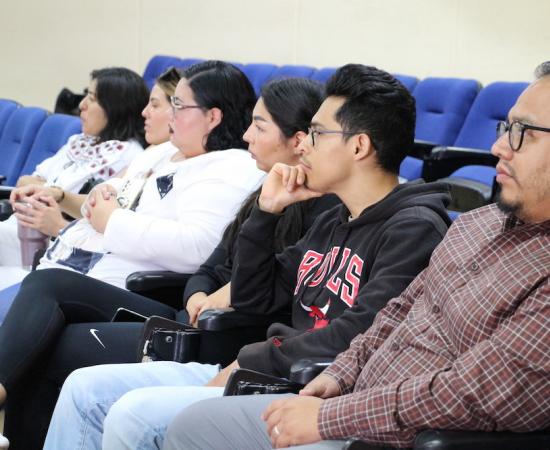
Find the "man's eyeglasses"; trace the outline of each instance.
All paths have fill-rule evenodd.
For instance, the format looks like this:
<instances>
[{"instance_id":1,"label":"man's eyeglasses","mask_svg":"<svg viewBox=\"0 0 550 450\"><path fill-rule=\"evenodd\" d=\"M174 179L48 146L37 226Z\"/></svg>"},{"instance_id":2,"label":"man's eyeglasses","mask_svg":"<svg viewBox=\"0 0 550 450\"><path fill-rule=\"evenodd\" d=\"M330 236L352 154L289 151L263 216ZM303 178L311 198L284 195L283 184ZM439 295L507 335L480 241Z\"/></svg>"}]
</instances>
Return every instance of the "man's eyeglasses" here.
<instances>
[{"instance_id":1,"label":"man's eyeglasses","mask_svg":"<svg viewBox=\"0 0 550 450\"><path fill-rule=\"evenodd\" d=\"M497 139L507 132L509 133L508 138L510 146L512 150L517 152L521 148L524 137L525 130L533 130L546 132L550 132L550 128L539 127L522 123L518 121L514 121L510 124L504 121L498 121L496 129Z\"/></svg>"},{"instance_id":2,"label":"man's eyeglasses","mask_svg":"<svg viewBox=\"0 0 550 450\"><path fill-rule=\"evenodd\" d=\"M311 137L313 147L315 147L315 142L318 136L328 134L340 134L346 136L350 136L363 133L365 132L357 132L338 130L317 130L311 127L308 127L308 133Z\"/></svg>"},{"instance_id":3,"label":"man's eyeglasses","mask_svg":"<svg viewBox=\"0 0 550 450\"><path fill-rule=\"evenodd\" d=\"M185 105L178 97L174 96L170 96L170 102L172 107L174 111L190 109L195 108L203 109L203 107L198 105Z\"/></svg>"}]
</instances>

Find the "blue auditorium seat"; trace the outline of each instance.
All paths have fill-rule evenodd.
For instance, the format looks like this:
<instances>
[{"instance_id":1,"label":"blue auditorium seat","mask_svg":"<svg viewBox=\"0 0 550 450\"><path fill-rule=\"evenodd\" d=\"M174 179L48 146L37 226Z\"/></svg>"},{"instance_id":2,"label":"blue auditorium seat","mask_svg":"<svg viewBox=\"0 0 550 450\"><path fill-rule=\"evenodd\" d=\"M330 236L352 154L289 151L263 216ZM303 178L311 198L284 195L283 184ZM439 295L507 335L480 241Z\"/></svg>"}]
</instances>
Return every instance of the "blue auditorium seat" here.
<instances>
[{"instance_id":1,"label":"blue auditorium seat","mask_svg":"<svg viewBox=\"0 0 550 450\"><path fill-rule=\"evenodd\" d=\"M413 76L400 74L393 74L393 76L397 79L411 92L413 92L419 81L418 78Z\"/></svg>"},{"instance_id":2,"label":"blue auditorium seat","mask_svg":"<svg viewBox=\"0 0 550 450\"><path fill-rule=\"evenodd\" d=\"M480 91L470 111L458 136L453 145L461 147L489 150L496 139L496 125L498 121L505 120L509 111L515 103L518 97L529 84L525 82L496 82L488 85Z\"/></svg>"},{"instance_id":3,"label":"blue auditorium seat","mask_svg":"<svg viewBox=\"0 0 550 450\"><path fill-rule=\"evenodd\" d=\"M243 71L244 67L244 64L236 62L231 61L227 61L231 64L236 67L240 70Z\"/></svg>"},{"instance_id":4,"label":"blue auditorium seat","mask_svg":"<svg viewBox=\"0 0 550 450\"><path fill-rule=\"evenodd\" d=\"M44 109L35 107L19 107L13 112L5 126L4 131L0 140L0 174L6 177L5 184L11 186L15 184L38 131L48 114Z\"/></svg>"},{"instance_id":5,"label":"blue auditorium seat","mask_svg":"<svg viewBox=\"0 0 550 450\"><path fill-rule=\"evenodd\" d=\"M325 67L327 68L322 68L315 71L310 77L313 80L318 81L322 83L326 83L326 82L334 73L337 69L338 68L329 67Z\"/></svg>"},{"instance_id":6,"label":"blue auditorium seat","mask_svg":"<svg viewBox=\"0 0 550 450\"><path fill-rule=\"evenodd\" d=\"M427 161L425 174L427 179L442 179L450 184L453 192L453 202L450 207L462 211L491 202L493 197L496 158L490 154L490 150L496 139L496 125L498 121L506 120L509 111L528 84L524 82L495 82L482 89L476 99L453 146L435 148L429 161ZM479 204L475 204L476 195L479 200Z\"/></svg>"},{"instance_id":7,"label":"blue auditorium seat","mask_svg":"<svg viewBox=\"0 0 550 450\"><path fill-rule=\"evenodd\" d=\"M11 100L4 99L0 99L0 139L4 128L8 120L11 115L19 105L18 103Z\"/></svg>"},{"instance_id":8,"label":"blue auditorium seat","mask_svg":"<svg viewBox=\"0 0 550 450\"><path fill-rule=\"evenodd\" d=\"M277 66L273 64L250 63L243 66L242 71L245 73L252 84L257 95L259 95L260 90L262 85L266 82L277 68Z\"/></svg>"},{"instance_id":9,"label":"blue auditorium seat","mask_svg":"<svg viewBox=\"0 0 550 450\"><path fill-rule=\"evenodd\" d=\"M190 66L204 61L203 59L195 58L185 58L187 59L182 59L178 65L173 65L174 67L181 68L186 68Z\"/></svg>"},{"instance_id":10,"label":"blue auditorium seat","mask_svg":"<svg viewBox=\"0 0 550 450\"><path fill-rule=\"evenodd\" d=\"M432 77L419 81L413 92L416 102L416 118L415 140L428 143L422 147L418 142L416 147L422 149L408 157L403 162L400 169L400 176L407 179L420 178L424 173L423 161L429 154L432 148L437 145L451 145L455 142L472 104L478 93L480 85L475 79L439 78Z\"/></svg>"},{"instance_id":11,"label":"blue auditorium seat","mask_svg":"<svg viewBox=\"0 0 550 450\"><path fill-rule=\"evenodd\" d=\"M417 118L415 138L441 145L453 145L458 136L480 88L480 84L476 80L451 78L426 78L419 82L413 92L416 102Z\"/></svg>"},{"instance_id":12,"label":"blue auditorium seat","mask_svg":"<svg viewBox=\"0 0 550 450\"><path fill-rule=\"evenodd\" d=\"M157 77L160 75L170 67L183 67L185 64L182 59L173 56L161 55L154 55L149 61L145 69L143 74L143 78L149 89L152 88Z\"/></svg>"},{"instance_id":13,"label":"blue auditorium seat","mask_svg":"<svg viewBox=\"0 0 550 450\"><path fill-rule=\"evenodd\" d=\"M46 118L39 129L33 144L29 152L24 165L19 175L28 175L33 173L37 165L44 160L54 155L68 140L70 136L81 132L81 122L78 117L61 114L52 114Z\"/></svg>"},{"instance_id":14,"label":"blue auditorium seat","mask_svg":"<svg viewBox=\"0 0 550 450\"><path fill-rule=\"evenodd\" d=\"M279 67L272 73L268 79L268 81L274 79L294 77L295 78L309 78L314 73L316 69L314 67L301 65L284 65Z\"/></svg>"}]
</instances>

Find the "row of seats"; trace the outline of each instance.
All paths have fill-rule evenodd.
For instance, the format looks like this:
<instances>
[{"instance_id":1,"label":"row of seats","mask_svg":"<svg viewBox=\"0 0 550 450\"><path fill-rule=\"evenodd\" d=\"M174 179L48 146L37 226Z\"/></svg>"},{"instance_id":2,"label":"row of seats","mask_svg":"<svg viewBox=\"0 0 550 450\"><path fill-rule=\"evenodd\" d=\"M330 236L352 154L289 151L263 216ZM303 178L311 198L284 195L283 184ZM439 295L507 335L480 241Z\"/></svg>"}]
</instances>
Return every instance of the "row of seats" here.
<instances>
[{"instance_id":1,"label":"row of seats","mask_svg":"<svg viewBox=\"0 0 550 450\"><path fill-rule=\"evenodd\" d=\"M309 78L323 83L327 81L337 68L330 67L318 69L312 66L300 65L287 65L279 66L267 63L256 63L244 64L233 62L231 63L237 67L245 73L251 82L257 94L259 94L262 85L273 79L288 77L292 77ZM184 68L204 60L195 58L182 59L174 56L156 55L151 58L147 65L143 74L144 79L149 88L152 87L157 77L166 70L171 67ZM418 78L412 76L396 74L395 76L412 92L418 82Z\"/></svg>"},{"instance_id":2,"label":"row of seats","mask_svg":"<svg viewBox=\"0 0 550 450\"><path fill-rule=\"evenodd\" d=\"M0 99L0 174L5 185L13 186L21 175L27 175L32 173L37 164L56 153L59 148L64 145L70 136L81 132L81 123L78 117L61 114L51 114L42 108L34 107L24 107L13 101Z\"/></svg>"}]
</instances>

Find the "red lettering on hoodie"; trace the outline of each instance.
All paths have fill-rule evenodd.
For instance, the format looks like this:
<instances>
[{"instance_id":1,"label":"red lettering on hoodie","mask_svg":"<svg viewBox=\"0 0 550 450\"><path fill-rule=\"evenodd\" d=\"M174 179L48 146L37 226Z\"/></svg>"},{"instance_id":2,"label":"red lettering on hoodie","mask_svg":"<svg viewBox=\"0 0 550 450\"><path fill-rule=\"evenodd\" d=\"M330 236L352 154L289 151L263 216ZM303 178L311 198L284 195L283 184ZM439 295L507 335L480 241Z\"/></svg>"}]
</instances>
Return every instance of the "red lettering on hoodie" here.
<instances>
[{"instance_id":1,"label":"red lettering on hoodie","mask_svg":"<svg viewBox=\"0 0 550 450\"><path fill-rule=\"evenodd\" d=\"M298 276L295 290L294 295L298 293L299 288L305 281L305 279L316 266L322 261L323 255L317 252L310 250L308 250L304 255L298 269Z\"/></svg>"}]
</instances>

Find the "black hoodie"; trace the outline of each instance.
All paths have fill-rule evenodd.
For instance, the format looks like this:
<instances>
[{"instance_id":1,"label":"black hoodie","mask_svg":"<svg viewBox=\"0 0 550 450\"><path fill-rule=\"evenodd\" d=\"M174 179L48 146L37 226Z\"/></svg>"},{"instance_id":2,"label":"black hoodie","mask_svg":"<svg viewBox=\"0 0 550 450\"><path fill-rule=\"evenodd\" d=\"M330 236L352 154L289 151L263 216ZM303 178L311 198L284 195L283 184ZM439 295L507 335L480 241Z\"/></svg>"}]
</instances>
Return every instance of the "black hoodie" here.
<instances>
[{"instance_id":1,"label":"black hoodie","mask_svg":"<svg viewBox=\"0 0 550 450\"><path fill-rule=\"evenodd\" d=\"M383 308L390 299L399 295L418 274L428 265L431 253L443 238L450 223L445 207L449 201L446 184L414 182L399 185L382 200L368 207L354 220L349 220L350 214L345 205L337 206L319 216L305 236L293 246L276 256L273 247L273 233L279 216L264 212L256 207L242 227L238 239L238 248L231 283L232 306L241 311L258 314L275 312L292 306L292 327L277 323L270 325L267 334L268 340L243 347L238 356L239 366L287 378L292 364L299 359L309 357L323 357L332 358L348 348L352 339L369 328L377 312Z\"/></svg>"}]
</instances>

